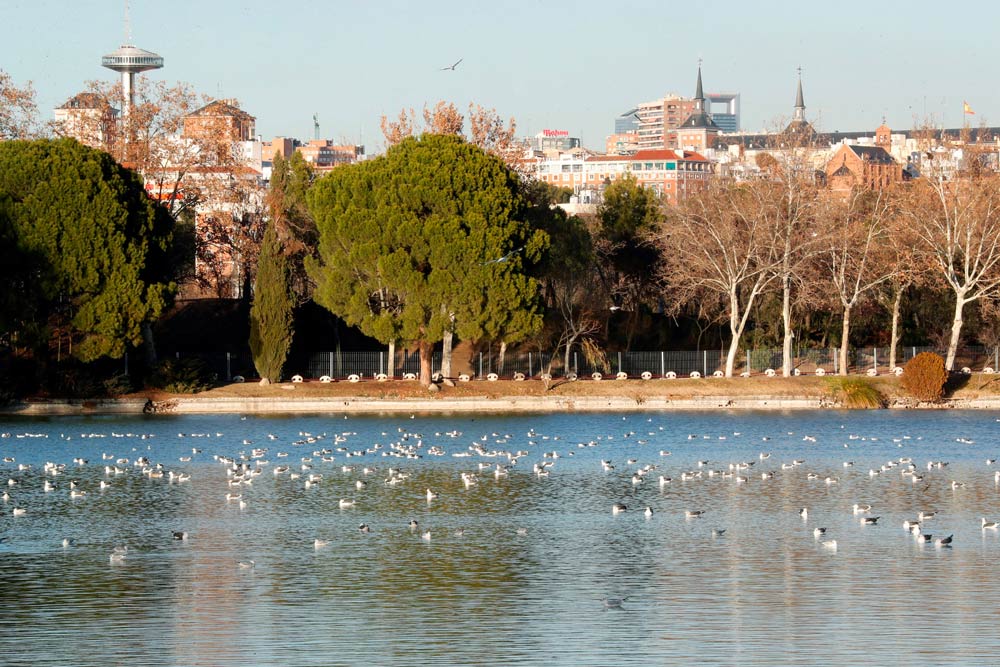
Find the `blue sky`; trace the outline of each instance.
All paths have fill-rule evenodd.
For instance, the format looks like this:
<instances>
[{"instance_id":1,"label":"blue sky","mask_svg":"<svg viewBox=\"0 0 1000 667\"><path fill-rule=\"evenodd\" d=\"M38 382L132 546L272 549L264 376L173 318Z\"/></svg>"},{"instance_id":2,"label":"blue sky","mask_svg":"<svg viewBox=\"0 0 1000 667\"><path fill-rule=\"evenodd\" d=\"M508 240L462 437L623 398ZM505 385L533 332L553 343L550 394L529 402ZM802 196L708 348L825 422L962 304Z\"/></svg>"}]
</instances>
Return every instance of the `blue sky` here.
<instances>
[{"instance_id":1,"label":"blue sky","mask_svg":"<svg viewBox=\"0 0 1000 667\"><path fill-rule=\"evenodd\" d=\"M533 134L544 128L565 129L591 147L601 148L618 112L670 92L692 95L698 58L702 57L705 91L740 91L744 129L757 130L791 116L797 66L802 65L807 115L823 130L862 130L876 127L884 114L892 127L911 127L916 116L954 127L961 124L963 99L977 112L970 122L999 124L1000 89L992 85L1000 53L999 41L988 36L1000 19L1000 2L967 2L957 7L924 1L871 3L852 0L830 3L759 1L510 1L506 2L283 0L131 0L133 43L165 57L165 68L151 75L170 81L185 81L211 96L237 98L257 119L258 134L312 137L312 113L318 113L323 137L366 142L371 153L382 148L379 117L446 98L464 109L471 100L517 120L520 134ZM100 67L100 57L123 43L123 0L0 0L4 39L0 41L0 64L18 83L33 80L44 115L80 90L86 80L115 76ZM439 69L463 58L455 72Z\"/></svg>"}]
</instances>

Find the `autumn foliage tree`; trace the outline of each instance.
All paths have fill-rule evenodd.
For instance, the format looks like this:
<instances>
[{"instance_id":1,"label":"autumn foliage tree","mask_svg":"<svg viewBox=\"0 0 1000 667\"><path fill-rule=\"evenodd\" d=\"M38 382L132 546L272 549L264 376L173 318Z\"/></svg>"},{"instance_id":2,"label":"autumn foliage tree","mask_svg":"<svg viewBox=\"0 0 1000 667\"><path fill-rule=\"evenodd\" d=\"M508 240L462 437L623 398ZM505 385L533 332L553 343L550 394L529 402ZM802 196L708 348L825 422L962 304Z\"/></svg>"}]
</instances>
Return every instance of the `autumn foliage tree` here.
<instances>
[{"instance_id":1,"label":"autumn foliage tree","mask_svg":"<svg viewBox=\"0 0 1000 667\"><path fill-rule=\"evenodd\" d=\"M526 223L517 177L497 158L455 136L427 135L405 139L380 158L336 169L315 183L307 198L319 232L318 255L306 265L316 284L315 301L381 342L412 341L419 347L421 383L430 384L432 348L451 327L464 340L476 340L501 333L508 337L529 335L541 325L537 282L523 273L524 262L536 260L546 245L546 235Z\"/></svg>"},{"instance_id":2,"label":"autumn foliage tree","mask_svg":"<svg viewBox=\"0 0 1000 667\"><path fill-rule=\"evenodd\" d=\"M0 141L14 139L24 139L33 138L38 132L38 115L35 91L30 81L19 87L7 72L0 68Z\"/></svg>"},{"instance_id":3,"label":"autumn foliage tree","mask_svg":"<svg viewBox=\"0 0 1000 667\"><path fill-rule=\"evenodd\" d=\"M468 109L468 131L465 130L466 119L452 102L439 101L432 107L424 107L422 112L423 126L419 125L413 109L403 109L394 121L383 115L380 124L387 147L394 146L409 137L423 133L461 136L484 151L500 158L510 168L522 176L527 174L527 166L522 162L523 147L516 139L516 124L513 118L505 123L495 111L470 102Z\"/></svg>"}]
</instances>

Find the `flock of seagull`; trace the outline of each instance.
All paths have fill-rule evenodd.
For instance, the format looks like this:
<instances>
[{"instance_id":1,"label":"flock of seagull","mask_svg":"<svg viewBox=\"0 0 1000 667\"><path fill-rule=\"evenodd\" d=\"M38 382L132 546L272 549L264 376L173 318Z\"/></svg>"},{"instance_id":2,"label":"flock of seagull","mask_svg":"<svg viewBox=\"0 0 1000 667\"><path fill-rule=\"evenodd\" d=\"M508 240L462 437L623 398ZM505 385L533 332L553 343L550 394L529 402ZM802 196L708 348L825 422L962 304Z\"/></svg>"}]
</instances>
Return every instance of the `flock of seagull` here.
<instances>
[{"instance_id":1,"label":"flock of seagull","mask_svg":"<svg viewBox=\"0 0 1000 667\"><path fill-rule=\"evenodd\" d=\"M457 461L456 468L466 467L462 459L476 458L475 465L456 472L464 491L472 490L490 477L498 482L516 472L542 480L552 475L561 459L575 456L577 451L593 447L615 450L612 445L625 440L640 447L665 431L662 426L641 436L635 430L570 444L559 436L544 435L531 428L522 438L494 432L457 446L430 443L421 433L400 427L396 433L382 432L384 442L361 447L351 444L357 433L349 430L331 435L300 431L295 439L282 445L278 435L268 434L268 447L244 438L237 454L214 453L210 458L224 469L225 494L220 491L220 501L244 511L252 500L252 487L265 473L276 483L299 485L303 491L326 484L340 471L339 489L347 482L357 493L339 498L335 507L341 511L355 508L371 484L380 484L388 489L400 487L413 495L410 466L419 459L447 457ZM174 464L152 461L146 452L140 453L140 443L153 452L153 433L79 433L78 439L114 439L133 450L126 456L110 451L101 452L102 475L94 474L87 489L76 472L95 467L79 455L69 463L50 461L40 467L18 462L14 456L4 455L0 471L8 477L0 499L15 520L29 520L34 513L45 513L44 496L64 494L74 501L85 501L89 495L113 492L115 478L139 475L171 485L183 485L209 469L204 466L173 470ZM721 463L703 459L681 468L677 477L682 485L715 479L743 486L756 479L765 484L783 475L802 475L806 460L797 458L779 465L769 463L771 453L763 450L753 459ZM621 476L622 497L635 499L637 490L655 480L661 491L676 480L664 473L672 452L659 449L655 462L641 463L638 457L600 459L602 472ZM948 461L932 460L922 466L906 455L869 469L869 479L894 474L912 484L935 482L926 475L948 468ZM927 532L942 518L936 510L923 508L901 524L917 543L945 549L952 547L954 536ZM881 517L870 504L858 502L850 510L862 526L878 526ZM837 551L838 541L824 525L808 525L816 542L824 549ZM226 439L223 433L178 433L178 438L201 439L222 449ZM209 460L201 456L210 444L189 447L190 453L177 458L180 464ZM109 553L110 564L124 564L132 553L127 545L118 545ZM837 476L806 472L805 480L831 486L841 483ZM433 533L414 519L407 526L409 532L430 543ZM434 432L436 442L467 442L461 431ZM689 508L682 511L685 521L703 521L708 515L704 509ZM443 490L427 488L420 492L430 508L441 499ZM1 433L0 439L49 438L47 433ZM631 511L626 501L613 502L610 513L615 516ZM981 531L998 531L998 523L981 516ZM620 608L625 598L604 598L605 609ZM318 551L330 546L332 540L316 537L311 546ZM170 539L187 542L189 533L176 529ZM237 561L239 570L254 570L254 560ZM648 504L641 510L646 519L652 519L656 511ZM797 514L808 524L810 516L809 507L802 507ZM711 528L712 538L724 537L726 527ZM357 529L360 534L372 533L371 525L361 522ZM74 548L76 542L68 537L61 542L64 549ZM731 436L691 436L687 439L726 439ZM966 483L951 479L950 487L957 492ZM843 461L844 470L854 469L855 461ZM1000 486L1000 469L993 474L994 485ZM802 441L813 444L817 439L806 434ZM458 528L451 535L461 538L465 530ZM894 439L902 448L908 436ZM517 535L527 535L527 528L516 528ZM59 438L68 442L75 438L63 433ZM997 459L989 458L985 466L992 467ZM378 459L388 460L386 465L375 465ZM21 502L22 496L32 498L32 503ZM848 440L867 440L852 434ZM612 452L623 456L625 447ZM292 457L298 448L307 451ZM0 543L12 536L0 535Z\"/></svg>"}]
</instances>

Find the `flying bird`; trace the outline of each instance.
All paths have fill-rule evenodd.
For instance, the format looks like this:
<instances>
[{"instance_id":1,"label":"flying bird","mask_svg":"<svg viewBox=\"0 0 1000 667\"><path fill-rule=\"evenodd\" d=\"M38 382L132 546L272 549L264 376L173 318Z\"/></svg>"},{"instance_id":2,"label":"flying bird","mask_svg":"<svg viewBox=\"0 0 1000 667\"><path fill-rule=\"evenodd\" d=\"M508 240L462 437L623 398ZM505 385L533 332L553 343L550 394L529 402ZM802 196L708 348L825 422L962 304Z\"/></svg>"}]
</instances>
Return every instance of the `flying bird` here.
<instances>
[{"instance_id":1,"label":"flying bird","mask_svg":"<svg viewBox=\"0 0 1000 667\"><path fill-rule=\"evenodd\" d=\"M443 68L442 67L440 71L455 71L457 66L461 63L463 59L460 58L460 59L453 64L449 66Z\"/></svg>"}]
</instances>

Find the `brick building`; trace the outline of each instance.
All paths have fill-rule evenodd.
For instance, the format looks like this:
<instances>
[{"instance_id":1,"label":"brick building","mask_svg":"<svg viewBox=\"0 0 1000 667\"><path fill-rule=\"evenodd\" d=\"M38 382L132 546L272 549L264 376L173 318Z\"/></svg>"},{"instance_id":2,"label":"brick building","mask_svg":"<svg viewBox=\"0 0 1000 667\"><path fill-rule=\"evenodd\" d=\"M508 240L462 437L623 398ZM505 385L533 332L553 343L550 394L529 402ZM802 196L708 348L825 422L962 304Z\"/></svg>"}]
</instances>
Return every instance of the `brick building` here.
<instances>
[{"instance_id":1,"label":"brick building","mask_svg":"<svg viewBox=\"0 0 1000 667\"><path fill-rule=\"evenodd\" d=\"M875 189L886 189L903 179L902 167L883 146L865 146L842 144L834 153L826 165L825 171L827 183L831 190L844 191L857 187L863 187Z\"/></svg>"}]
</instances>

